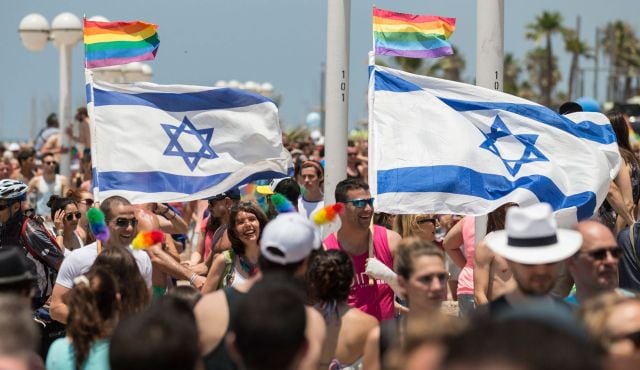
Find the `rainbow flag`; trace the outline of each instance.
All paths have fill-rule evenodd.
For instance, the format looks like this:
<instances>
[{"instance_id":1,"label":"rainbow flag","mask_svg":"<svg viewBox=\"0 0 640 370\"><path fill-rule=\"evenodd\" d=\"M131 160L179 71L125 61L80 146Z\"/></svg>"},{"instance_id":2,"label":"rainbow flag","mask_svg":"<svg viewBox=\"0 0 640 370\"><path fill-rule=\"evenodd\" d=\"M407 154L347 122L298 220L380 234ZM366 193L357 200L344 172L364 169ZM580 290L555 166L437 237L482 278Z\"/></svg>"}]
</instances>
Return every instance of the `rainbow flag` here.
<instances>
[{"instance_id":1,"label":"rainbow flag","mask_svg":"<svg viewBox=\"0 0 640 370\"><path fill-rule=\"evenodd\" d=\"M373 30L376 55L386 55L416 58L432 58L454 54L450 43L446 41L455 29L455 18L449 18L437 16L407 14L385 10L373 7Z\"/></svg>"},{"instance_id":2,"label":"rainbow flag","mask_svg":"<svg viewBox=\"0 0 640 370\"><path fill-rule=\"evenodd\" d=\"M151 60L155 58L160 42L156 31L157 25L138 21L128 22L105 22L91 21L84 19L85 68L93 68L124 64L138 61Z\"/></svg>"}]
</instances>

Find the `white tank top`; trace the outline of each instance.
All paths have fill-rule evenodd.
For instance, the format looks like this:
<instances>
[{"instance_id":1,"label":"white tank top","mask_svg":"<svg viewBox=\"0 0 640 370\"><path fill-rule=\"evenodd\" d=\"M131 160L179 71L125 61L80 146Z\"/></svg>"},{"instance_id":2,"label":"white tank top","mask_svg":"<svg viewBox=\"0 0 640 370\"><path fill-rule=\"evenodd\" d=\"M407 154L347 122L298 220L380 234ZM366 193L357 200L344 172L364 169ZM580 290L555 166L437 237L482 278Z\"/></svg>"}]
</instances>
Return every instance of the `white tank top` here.
<instances>
[{"instance_id":1,"label":"white tank top","mask_svg":"<svg viewBox=\"0 0 640 370\"><path fill-rule=\"evenodd\" d=\"M51 209L47 206L47 202L48 202L51 195L56 195L61 196L62 186L61 180L59 175L55 175L54 183L49 183L45 181L43 175L39 180L38 185L38 189L36 201L36 214L43 217L50 216Z\"/></svg>"}]
</instances>

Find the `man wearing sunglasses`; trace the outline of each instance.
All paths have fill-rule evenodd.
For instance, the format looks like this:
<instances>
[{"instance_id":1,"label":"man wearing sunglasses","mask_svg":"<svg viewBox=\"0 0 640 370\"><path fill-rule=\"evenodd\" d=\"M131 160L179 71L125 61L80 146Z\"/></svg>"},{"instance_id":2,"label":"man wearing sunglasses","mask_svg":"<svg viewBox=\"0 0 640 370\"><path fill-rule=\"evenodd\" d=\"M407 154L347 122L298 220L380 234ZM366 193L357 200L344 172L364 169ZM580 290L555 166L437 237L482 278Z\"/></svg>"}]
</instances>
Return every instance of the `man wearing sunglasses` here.
<instances>
[{"instance_id":1,"label":"man wearing sunglasses","mask_svg":"<svg viewBox=\"0 0 640 370\"><path fill-rule=\"evenodd\" d=\"M567 267L574 280L576 288L576 293L569 295L565 300L574 305L579 305L590 298L605 292L616 290L623 294L631 293L618 288L618 266L624 250L617 245L614 235L608 227L596 221L589 220L578 223L577 230L581 233L583 240L580 250L567 260Z\"/></svg>"},{"instance_id":2,"label":"man wearing sunglasses","mask_svg":"<svg viewBox=\"0 0 640 370\"><path fill-rule=\"evenodd\" d=\"M137 232L138 221L136 217L134 208L127 199L118 196L114 196L106 199L101 203L100 208L105 216L105 221L109 230L109 238L105 243L95 242L73 251L65 258L60 268L53 291L51 299L51 318L66 324L69 311L66 300L69 292L74 285L74 279L88 271L101 251L110 248L128 248L134 257L141 274L149 287L151 286L152 272L152 266L150 257L145 251L133 250L130 245Z\"/></svg>"},{"instance_id":3,"label":"man wearing sunglasses","mask_svg":"<svg viewBox=\"0 0 640 370\"><path fill-rule=\"evenodd\" d=\"M62 175L56 174L57 161L52 153L45 153L42 157L42 175L34 176L29 183L29 192L34 193L36 197L35 209L37 215L42 217L46 220L51 221L50 210L47 203L52 195L64 196L69 188L69 183L67 178Z\"/></svg>"},{"instance_id":4,"label":"man wearing sunglasses","mask_svg":"<svg viewBox=\"0 0 640 370\"><path fill-rule=\"evenodd\" d=\"M335 200L345 204L345 211L340 215L341 221L341 227L337 232L329 235L324 241L325 249L341 249L350 255L354 266L354 281L352 285L348 303L375 317L381 321L393 317L395 313L394 294L392 289L386 282L370 278L365 272L368 258L374 257L389 268L393 270L393 255L397 245L401 239L400 234L376 225L370 227L374 212L373 203L368 184L359 179L346 179L337 184L335 192Z\"/></svg>"}]
</instances>

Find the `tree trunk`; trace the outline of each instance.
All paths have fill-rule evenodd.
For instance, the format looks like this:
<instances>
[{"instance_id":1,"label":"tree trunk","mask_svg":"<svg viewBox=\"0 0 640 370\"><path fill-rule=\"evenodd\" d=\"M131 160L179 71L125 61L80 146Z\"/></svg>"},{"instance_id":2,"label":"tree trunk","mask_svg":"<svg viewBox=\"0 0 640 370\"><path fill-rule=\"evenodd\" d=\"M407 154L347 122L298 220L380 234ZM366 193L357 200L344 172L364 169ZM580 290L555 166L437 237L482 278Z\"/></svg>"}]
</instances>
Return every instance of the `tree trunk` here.
<instances>
[{"instance_id":1,"label":"tree trunk","mask_svg":"<svg viewBox=\"0 0 640 370\"><path fill-rule=\"evenodd\" d=\"M551 33L546 33L547 51L547 63L546 80L546 84L544 94L544 103L547 107L551 108L551 94L552 88L553 70L552 47Z\"/></svg>"},{"instance_id":2,"label":"tree trunk","mask_svg":"<svg viewBox=\"0 0 640 370\"><path fill-rule=\"evenodd\" d=\"M573 54L572 52L572 57L569 74L568 91L568 98L569 100L573 100L573 96L575 81L576 74L578 66L578 54L574 52Z\"/></svg>"}]
</instances>

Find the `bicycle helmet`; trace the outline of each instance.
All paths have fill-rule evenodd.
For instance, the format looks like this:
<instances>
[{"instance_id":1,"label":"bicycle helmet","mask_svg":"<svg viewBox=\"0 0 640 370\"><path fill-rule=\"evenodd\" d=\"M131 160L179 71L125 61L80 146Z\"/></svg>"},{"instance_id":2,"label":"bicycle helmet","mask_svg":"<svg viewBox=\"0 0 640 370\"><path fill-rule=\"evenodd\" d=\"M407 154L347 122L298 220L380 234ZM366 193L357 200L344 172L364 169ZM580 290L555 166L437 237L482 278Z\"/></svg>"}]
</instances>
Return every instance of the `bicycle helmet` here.
<instances>
[{"instance_id":1,"label":"bicycle helmet","mask_svg":"<svg viewBox=\"0 0 640 370\"><path fill-rule=\"evenodd\" d=\"M8 179L0 180L0 199L9 200L18 200L25 197L27 190L27 185L22 182L16 180Z\"/></svg>"}]
</instances>

